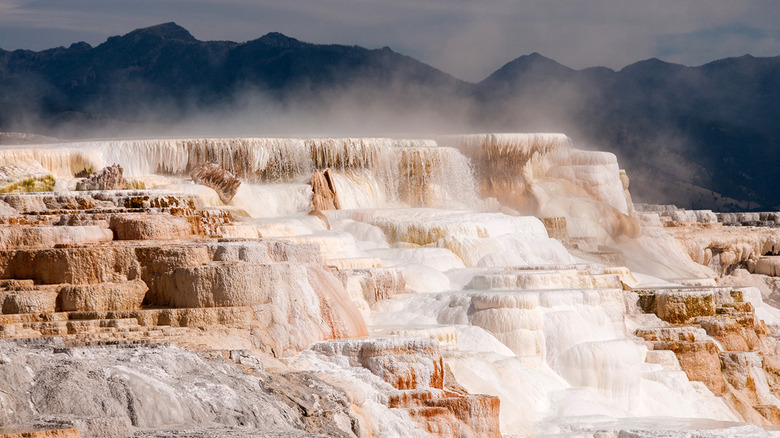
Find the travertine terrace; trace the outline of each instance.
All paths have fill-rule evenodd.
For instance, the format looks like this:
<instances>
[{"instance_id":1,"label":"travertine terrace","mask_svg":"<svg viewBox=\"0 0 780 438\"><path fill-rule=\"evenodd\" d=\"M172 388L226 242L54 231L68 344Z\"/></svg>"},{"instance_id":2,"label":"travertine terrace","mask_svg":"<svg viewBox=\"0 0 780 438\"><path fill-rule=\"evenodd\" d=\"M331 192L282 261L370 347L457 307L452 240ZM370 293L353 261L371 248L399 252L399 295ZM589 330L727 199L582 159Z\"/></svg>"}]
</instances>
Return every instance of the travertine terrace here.
<instances>
[{"instance_id":1,"label":"travertine terrace","mask_svg":"<svg viewBox=\"0 0 780 438\"><path fill-rule=\"evenodd\" d=\"M778 287L780 240L777 214L732 216L632 204L628 177L611 154L576 150L561 134L482 134L421 140L360 138L135 140L2 146L0 157L0 429L6 436L338 436L342 437L629 436L773 436L764 426L780 424L780 359L776 352L780 329Z\"/></svg>"}]
</instances>

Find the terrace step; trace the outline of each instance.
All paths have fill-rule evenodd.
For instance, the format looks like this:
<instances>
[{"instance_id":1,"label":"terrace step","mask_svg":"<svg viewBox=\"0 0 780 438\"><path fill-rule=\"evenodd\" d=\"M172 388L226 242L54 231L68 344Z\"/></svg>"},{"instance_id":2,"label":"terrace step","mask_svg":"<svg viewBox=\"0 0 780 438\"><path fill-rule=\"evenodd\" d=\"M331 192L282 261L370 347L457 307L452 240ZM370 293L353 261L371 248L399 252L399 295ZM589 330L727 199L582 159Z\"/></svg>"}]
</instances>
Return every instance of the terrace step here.
<instances>
[{"instance_id":1,"label":"terrace step","mask_svg":"<svg viewBox=\"0 0 780 438\"><path fill-rule=\"evenodd\" d=\"M141 327L135 318L124 318L120 319L102 319L80 320L49 321L39 322L20 322L0 325L0 338L13 338L47 336L61 336L71 334L89 333L110 332L119 332L140 331Z\"/></svg>"}]
</instances>

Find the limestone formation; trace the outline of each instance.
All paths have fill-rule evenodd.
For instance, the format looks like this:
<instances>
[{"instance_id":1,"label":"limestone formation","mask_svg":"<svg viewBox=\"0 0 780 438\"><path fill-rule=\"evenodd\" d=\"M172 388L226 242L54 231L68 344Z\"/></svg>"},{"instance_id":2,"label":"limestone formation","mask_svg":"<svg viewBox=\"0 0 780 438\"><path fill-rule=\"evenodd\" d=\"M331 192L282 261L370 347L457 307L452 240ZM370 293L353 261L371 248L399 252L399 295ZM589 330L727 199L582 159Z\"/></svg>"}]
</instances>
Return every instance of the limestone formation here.
<instances>
[{"instance_id":1,"label":"limestone formation","mask_svg":"<svg viewBox=\"0 0 780 438\"><path fill-rule=\"evenodd\" d=\"M112 231L102 227L91 225L84 226L70 226L66 227L46 226L25 227L5 226L0 226L0 249L40 247L47 247L59 244L104 242L111 241L114 237Z\"/></svg>"},{"instance_id":2,"label":"limestone formation","mask_svg":"<svg viewBox=\"0 0 780 438\"><path fill-rule=\"evenodd\" d=\"M719 348L712 338L708 337L704 330L686 327L639 329L636 334L649 342L654 350L670 350L674 352L682 368L691 380L702 382L714 393L719 394L724 391L719 355Z\"/></svg>"},{"instance_id":3,"label":"limestone formation","mask_svg":"<svg viewBox=\"0 0 780 438\"><path fill-rule=\"evenodd\" d=\"M81 438L77 428L69 428L67 429L35 429L31 430L27 429L18 430L0 431L0 437L5 438Z\"/></svg>"},{"instance_id":4,"label":"limestone formation","mask_svg":"<svg viewBox=\"0 0 780 438\"><path fill-rule=\"evenodd\" d=\"M122 310L135 310L140 309L148 288L141 279L120 283L102 283L91 285L70 285L62 287L58 294L60 311L73 312L107 311Z\"/></svg>"},{"instance_id":5,"label":"limestone formation","mask_svg":"<svg viewBox=\"0 0 780 438\"><path fill-rule=\"evenodd\" d=\"M312 199L312 211L321 211L339 209L339 203L332 177L332 173L330 169L326 169L323 171L315 171L311 179L311 185L313 194Z\"/></svg>"},{"instance_id":6,"label":"limestone formation","mask_svg":"<svg viewBox=\"0 0 780 438\"><path fill-rule=\"evenodd\" d=\"M26 163L52 177L54 192L0 193L0 339L0 430L10 433L77 434L81 436L216 436L457 437L557 435L642 436L666 434L666 423L693 437L706 424L706 436L770 436L758 426L780 423L780 312L766 303L780 303L778 217L768 213L729 216L668 206L632 206L627 177L611 154L575 150L566 136L557 134L480 134L429 140L375 139L190 139L87 142L0 151L2 164ZM123 173L151 189L120 190ZM74 174L104 168L74 191Z\"/></svg>"},{"instance_id":7,"label":"limestone formation","mask_svg":"<svg viewBox=\"0 0 780 438\"><path fill-rule=\"evenodd\" d=\"M232 174L217 164L211 163L206 165L193 169L191 173L191 177L196 184L202 184L215 190L224 204L228 204L236 194L241 181Z\"/></svg>"},{"instance_id":8,"label":"limestone formation","mask_svg":"<svg viewBox=\"0 0 780 438\"><path fill-rule=\"evenodd\" d=\"M641 304L643 311L656 313L660 319L675 324L685 323L696 317L715 315L716 307L714 294L713 290L698 290L694 288L687 289L658 289L650 291L639 291Z\"/></svg>"},{"instance_id":9,"label":"limestone formation","mask_svg":"<svg viewBox=\"0 0 780 438\"><path fill-rule=\"evenodd\" d=\"M156 215L152 216L142 215L111 215L109 225L114 234L116 240L178 240L185 239L193 233L191 224L186 219L165 215Z\"/></svg>"},{"instance_id":10,"label":"limestone formation","mask_svg":"<svg viewBox=\"0 0 780 438\"><path fill-rule=\"evenodd\" d=\"M560 134L476 134L470 135L445 137L441 139L442 143L456 147L472 159L484 195L497 198L501 204L511 207L524 214L532 214L538 217L566 217L568 236L593 238L602 243L624 236L634 238L639 236L639 229L635 219L631 215L631 202L627 189L627 178L620 171L616 158L609 153L578 150L571 147L571 140Z\"/></svg>"},{"instance_id":11,"label":"limestone formation","mask_svg":"<svg viewBox=\"0 0 780 438\"><path fill-rule=\"evenodd\" d=\"M9 226L0 265L0 277L28 279L35 283L21 287L15 286L2 292L3 313L15 315L33 314L45 316L5 319L11 324L2 329L6 336L40 336L46 334L86 334L94 328L128 327L138 332L138 326L127 326L124 321L132 317L143 327L155 327L160 325L205 327L209 325L242 326L255 334L247 334L259 348L281 354L302 350L312 342L333 337L365 335L365 328L361 317L350 301L340 282L321 268L322 259L317 246L269 240L204 241L188 244L181 242L207 230L212 218L227 219L231 216L199 213L193 202L181 197L142 193L117 193L97 191L82 195L7 195L5 200L23 211L36 212L38 221L49 226ZM194 311L198 308L220 306L213 314ZM231 314L239 317L223 318L229 313L220 309L246 309ZM46 314L63 314L50 323ZM173 309L150 310L147 306L166 306ZM69 320L76 315L85 321L77 324Z\"/></svg>"},{"instance_id":12,"label":"limestone formation","mask_svg":"<svg viewBox=\"0 0 780 438\"><path fill-rule=\"evenodd\" d=\"M674 237L684 245L691 259L701 264L709 266L722 276L729 274L736 268L747 268L762 274L771 273L771 259L760 260L765 256L780 255L780 229L772 227L728 226L718 223L704 225L676 223L666 228ZM726 218L730 216L720 216Z\"/></svg>"},{"instance_id":13,"label":"limestone formation","mask_svg":"<svg viewBox=\"0 0 780 438\"><path fill-rule=\"evenodd\" d=\"M644 328L637 330L637 335L646 340L656 350L672 350L678 358L681 366L691 380L701 381L713 392L722 394L724 401L744 418L756 424L775 424L779 418L777 405L780 401L774 394L779 382L774 378L778 360L775 340L769 336L770 329L756 317L754 306L745 300L745 291L725 287L706 290L648 291L641 296L643 310L656 312L661 318L674 323L688 322L691 326ZM667 311L661 307L671 307Z\"/></svg>"},{"instance_id":14,"label":"limestone formation","mask_svg":"<svg viewBox=\"0 0 780 438\"><path fill-rule=\"evenodd\" d=\"M0 297L2 297L2 314L54 313L57 308L57 300L59 293L55 290L41 288L43 289L36 290L31 287L13 288L0 292Z\"/></svg>"},{"instance_id":15,"label":"limestone formation","mask_svg":"<svg viewBox=\"0 0 780 438\"><path fill-rule=\"evenodd\" d=\"M444 365L437 341L423 338L393 338L356 341L331 341L314 344L311 349L335 361L346 360L349 366L365 368L391 385L395 390L389 392L388 407L406 410L412 419L420 423L430 435L441 437L457 436L464 437L500 437L498 414L500 402L497 397L463 394L446 390Z\"/></svg>"},{"instance_id":16,"label":"limestone formation","mask_svg":"<svg viewBox=\"0 0 780 438\"><path fill-rule=\"evenodd\" d=\"M748 260L748 268L751 273L769 276L772 277L780 277L780 256L762 256Z\"/></svg>"},{"instance_id":17,"label":"limestone formation","mask_svg":"<svg viewBox=\"0 0 780 438\"><path fill-rule=\"evenodd\" d=\"M556 239L561 240L565 240L568 236L567 225L565 217L544 217L542 220L549 236Z\"/></svg>"},{"instance_id":18,"label":"limestone formation","mask_svg":"<svg viewBox=\"0 0 780 438\"><path fill-rule=\"evenodd\" d=\"M369 306L379 301L392 298L405 292L405 279L401 270L396 268L375 268L347 269L343 268L337 270L337 275L344 285L349 294L353 302L360 303L365 302L366 311Z\"/></svg>"},{"instance_id":19,"label":"limestone formation","mask_svg":"<svg viewBox=\"0 0 780 438\"><path fill-rule=\"evenodd\" d=\"M780 212L738 212L736 213L716 213L717 221L725 225L730 226L765 227L776 227L780 226Z\"/></svg>"},{"instance_id":20,"label":"limestone formation","mask_svg":"<svg viewBox=\"0 0 780 438\"><path fill-rule=\"evenodd\" d=\"M76 186L76 190L86 191L93 190L121 190L126 188L126 184L123 175L123 170L121 166L116 163L112 165L104 168L90 175L85 179L78 182Z\"/></svg>"},{"instance_id":21,"label":"limestone formation","mask_svg":"<svg viewBox=\"0 0 780 438\"><path fill-rule=\"evenodd\" d=\"M50 172L35 161L22 161L0 166L0 193L38 192L49 191L53 190L55 183L55 178Z\"/></svg>"}]
</instances>

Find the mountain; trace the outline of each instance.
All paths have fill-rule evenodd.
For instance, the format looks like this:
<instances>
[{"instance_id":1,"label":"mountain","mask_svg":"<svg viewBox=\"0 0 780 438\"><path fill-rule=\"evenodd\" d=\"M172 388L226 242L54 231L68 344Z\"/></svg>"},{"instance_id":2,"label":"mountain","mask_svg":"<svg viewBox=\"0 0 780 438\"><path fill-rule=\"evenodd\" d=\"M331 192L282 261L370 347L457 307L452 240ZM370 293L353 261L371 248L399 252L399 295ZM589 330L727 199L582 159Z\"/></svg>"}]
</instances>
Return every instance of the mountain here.
<instances>
[{"instance_id":1,"label":"mountain","mask_svg":"<svg viewBox=\"0 0 780 438\"><path fill-rule=\"evenodd\" d=\"M134 119L155 107L167 109L161 115L171 119L182 117L188 109L223 105L250 89L266 93L278 99L311 97L321 92L356 87L387 89L399 84L433 90L447 88L458 89L466 84L434 68L386 48L373 50L352 46L308 44L275 32L242 44L232 42L198 41L185 29L173 23L165 23L108 39L105 43L93 48L84 43L38 52L18 50L12 52L0 51L0 104L5 111L0 111L0 123L9 124L15 109L27 110L48 121L63 117Z\"/></svg>"},{"instance_id":2,"label":"mountain","mask_svg":"<svg viewBox=\"0 0 780 438\"><path fill-rule=\"evenodd\" d=\"M512 61L478 84L480 107L491 109L481 113L481 122L501 131L532 121L537 125L552 125L551 129L569 132L595 147L615 152L637 182L631 190L641 198L653 202L676 202L690 208L740 209L780 209L780 196L773 181L780 170L780 76L780 57L756 58L749 55L719 60L699 67L689 67L653 59L637 62L617 72L603 67L575 71L539 55L530 55Z\"/></svg>"},{"instance_id":3,"label":"mountain","mask_svg":"<svg viewBox=\"0 0 780 438\"><path fill-rule=\"evenodd\" d=\"M690 67L654 59L637 62L618 71L602 67L574 70L537 53L518 57L478 83L466 83L428 65L387 48L373 50L354 46L311 44L274 32L248 42L200 41L175 23L167 23L112 37L95 48L84 42L42 51L0 51L0 130L22 130L83 136L102 126L131 127L177 123L200 114L229 114L233 108L269 108L265 114L306 114L315 127L338 120L374 129L385 124L401 131L410 123L429 131L461 125L463 131L555 131L569 133L578 144L615 152L633 180L631 190L640 201L675 203L690 208L741 209L780 209L780 195L773 181L780 167L780 57L758 58L747 55Z\"/></svg>"}]
</instances>

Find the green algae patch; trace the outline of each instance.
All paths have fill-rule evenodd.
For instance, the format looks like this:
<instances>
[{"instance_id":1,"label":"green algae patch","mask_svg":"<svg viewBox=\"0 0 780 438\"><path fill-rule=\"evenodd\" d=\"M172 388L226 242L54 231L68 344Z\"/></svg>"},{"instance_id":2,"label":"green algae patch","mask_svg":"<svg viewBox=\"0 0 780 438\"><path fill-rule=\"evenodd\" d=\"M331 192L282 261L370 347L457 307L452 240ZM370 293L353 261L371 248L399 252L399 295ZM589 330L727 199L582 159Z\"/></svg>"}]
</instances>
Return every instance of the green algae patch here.
<instances>
[{"instance_id":1,"label":"green algae patch","mask_svg":"<svg viewBox=\"0 0 780 438\"><path fill-rule=\"evenodd\" d=\"M43 192L49 192L53 191L56 181L52 175L31 177L10 183L0 187L0 193L20 193Z\"/></svg>"}]
</instances>

